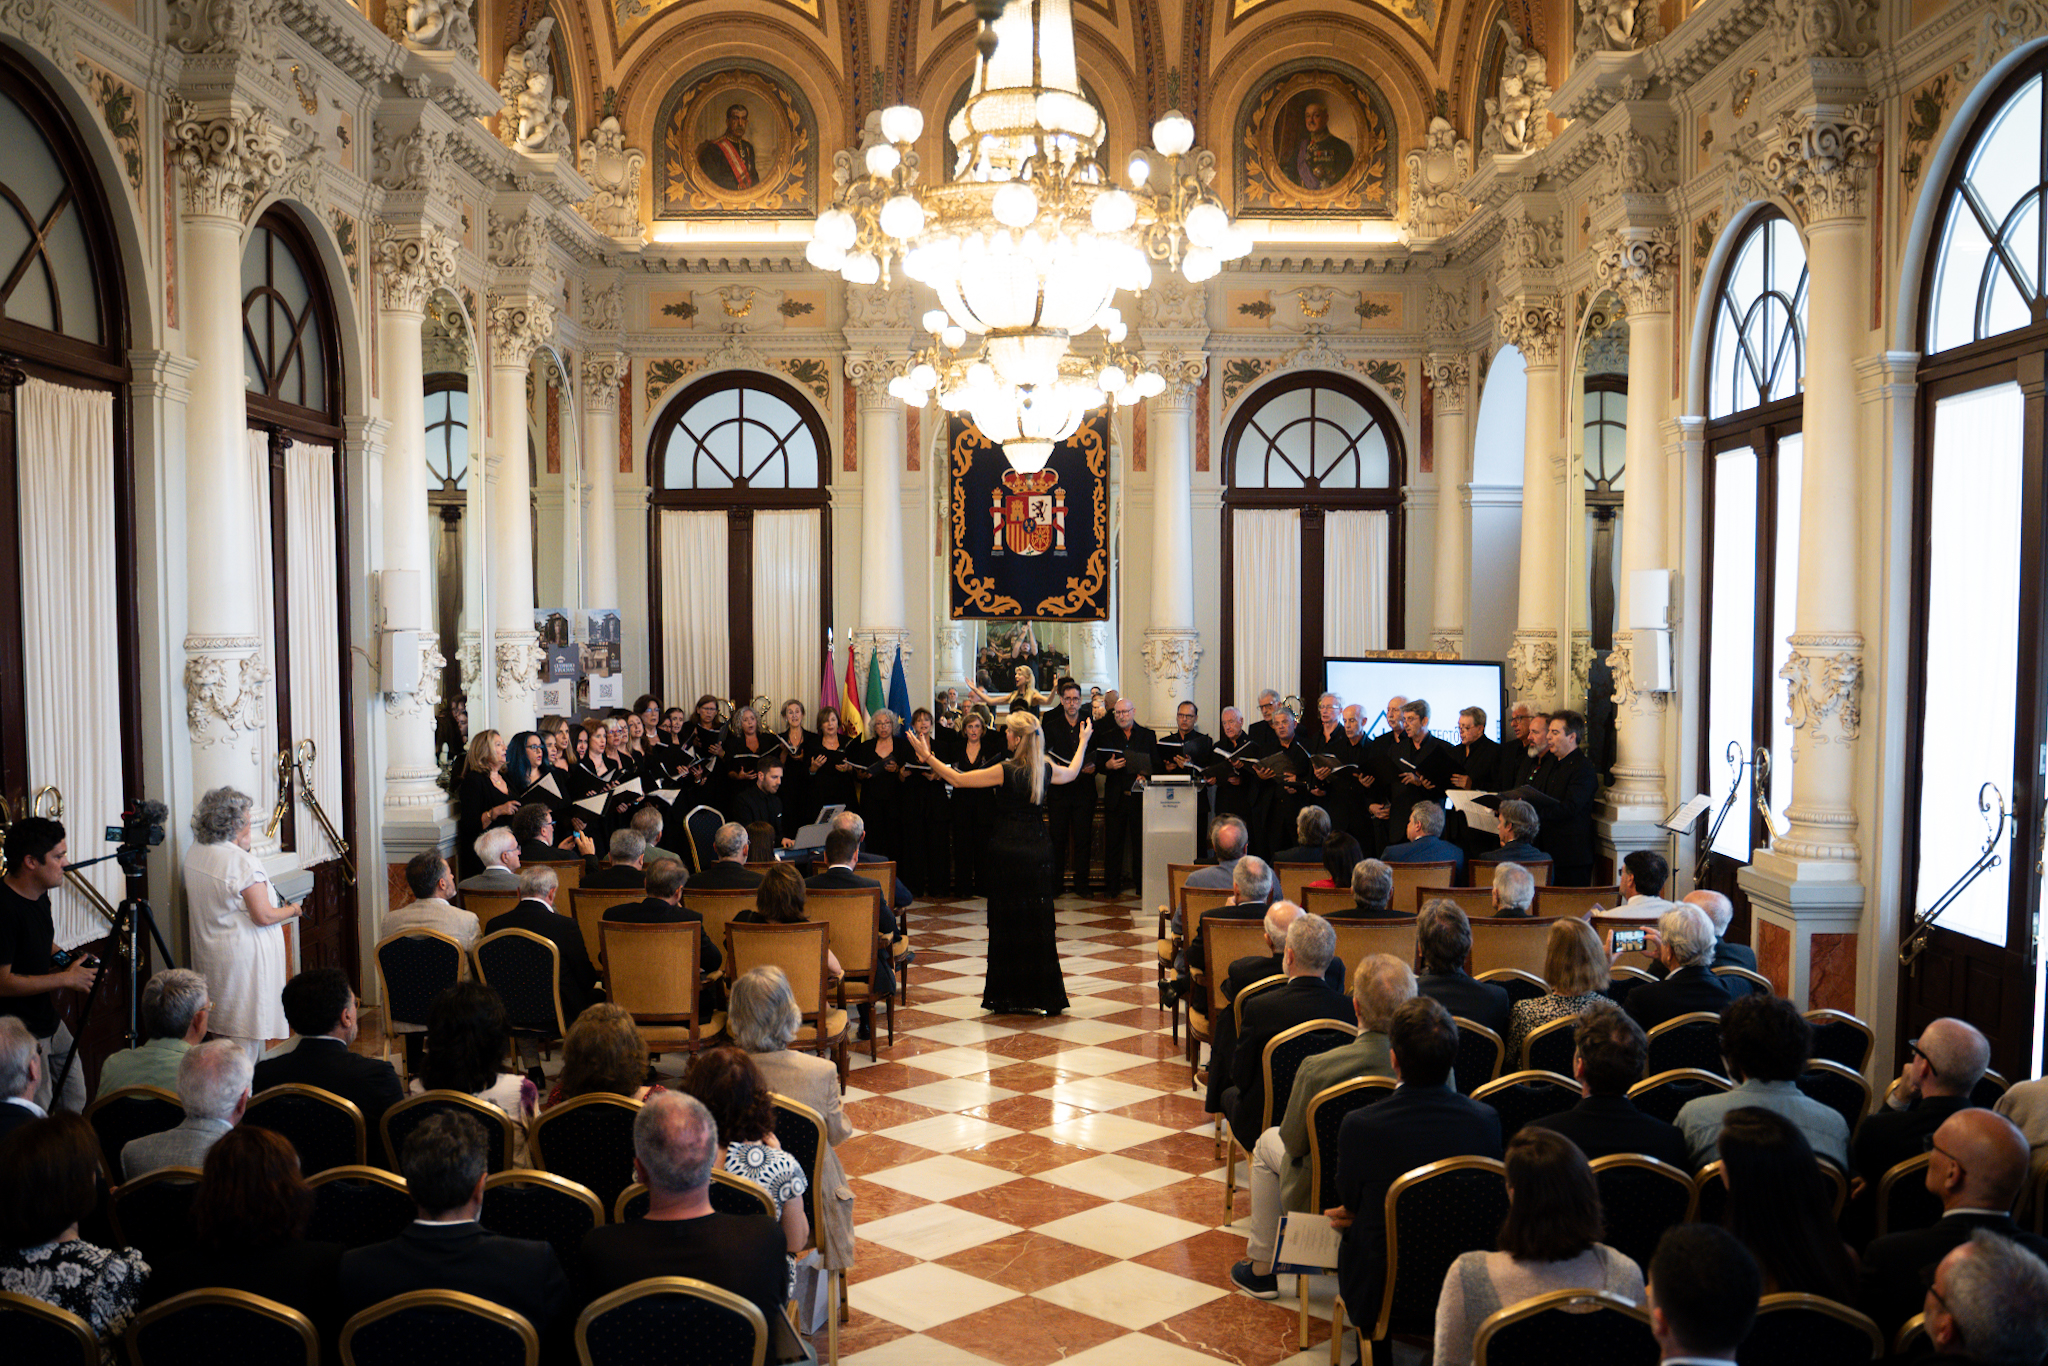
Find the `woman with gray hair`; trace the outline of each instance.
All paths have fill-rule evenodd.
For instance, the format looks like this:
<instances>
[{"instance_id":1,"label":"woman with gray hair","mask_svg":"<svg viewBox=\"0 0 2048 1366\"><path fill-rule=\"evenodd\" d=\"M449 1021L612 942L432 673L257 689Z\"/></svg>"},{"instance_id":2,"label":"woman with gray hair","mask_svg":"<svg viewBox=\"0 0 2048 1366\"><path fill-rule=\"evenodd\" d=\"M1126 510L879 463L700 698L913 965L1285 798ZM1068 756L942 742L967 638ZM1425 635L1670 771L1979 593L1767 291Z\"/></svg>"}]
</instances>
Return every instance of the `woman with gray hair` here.
<instances>
[{"instance_id":1,"label":"woman with gray hair","mask_svg":"<svg viewBox=\"0 0 2048 1366\"><path fill-rule=\"evenodd\" d=\"M816 1179L820 1247L826 1267L843 1271L854 1262L853 1194L835 1149L853 1133L844 1114L836 1067L827 1059L791 1051L788 1046L801 1025L801 1012L783 970L769 965L745 972L730 988L726 1025L735 1044L749 1054L772 1092L808 1106L823 1118L828 1141Z\"/></svg>"},{"instance_id":2,"label":"woman with gray hair","mask_svg":"<svg viewBox=\"0 0 2048 1366\"><path fill-rule=\"evenodd\" d=\"M904 853L901 829L904 791L903 766L914 759L900 733L901 720L891 711L881 708L871 715L872 738L857 748L855 762L865 769L857 809L867 825L866 850L887 859L900 859ZM922 895L924 887L912 889Z\"/></svg>"},{"instance_id":3,"label":"woman with gray hair","mask_svg":"<svg viewBox=\"0 0 2048 1366\"><path fill-rule=\"evenodd\" d=\"M209 790L199 799L190 822L196 844L186 854L183 872L188 903L193 965L211 988L211 1030L215 1034L236 1040L255 1062L261 1058L266 1042L290 1036L280 996L288 976L283 923L303 914L300 904L281 903L260 861L251 853L253 799L229 786Z\"/></svg>"}]
</instances>

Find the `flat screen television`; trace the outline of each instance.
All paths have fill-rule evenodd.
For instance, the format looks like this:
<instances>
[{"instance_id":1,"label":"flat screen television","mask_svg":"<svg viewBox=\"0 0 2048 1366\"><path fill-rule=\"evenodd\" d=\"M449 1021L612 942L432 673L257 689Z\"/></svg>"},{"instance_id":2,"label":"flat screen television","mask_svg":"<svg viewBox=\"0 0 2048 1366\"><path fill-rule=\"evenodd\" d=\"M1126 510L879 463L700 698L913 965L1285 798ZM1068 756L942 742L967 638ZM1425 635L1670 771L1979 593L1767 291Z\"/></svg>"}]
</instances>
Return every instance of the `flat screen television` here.
<instances>
[{"instance_id":1,"label":"flat screen television","mask_svg":"<svg viewBox=\"0 0 2048 1366\"><path fill-rule=\"evenodd\" d=\"M1504 739L1506 710L1505 665L1497 661L1449 661L1331 657L1326 660L1326 687L1347 703L1365 707L1367 736L1386 732L1385 706L1390 697L1425 698L1430 706L1429 730L1449 744L1460 744L1457 719L1460 710L1471 705L1483 709L1487 718L1485 733L1497 741Z\"/></svg>"}]
</instances>

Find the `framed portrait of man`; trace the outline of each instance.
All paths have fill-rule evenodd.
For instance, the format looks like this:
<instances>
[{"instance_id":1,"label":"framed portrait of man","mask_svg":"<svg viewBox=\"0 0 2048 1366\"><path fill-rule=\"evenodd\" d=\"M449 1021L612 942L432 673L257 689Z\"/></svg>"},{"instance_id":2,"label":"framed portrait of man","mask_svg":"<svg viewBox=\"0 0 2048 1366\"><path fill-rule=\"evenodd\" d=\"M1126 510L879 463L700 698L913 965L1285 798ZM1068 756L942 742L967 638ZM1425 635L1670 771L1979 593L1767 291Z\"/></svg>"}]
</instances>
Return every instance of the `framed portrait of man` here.
<instances>
[{"instance_id":1,"label":"framed portrait of man","mask_svg":"<svg viewBox=\"0 0 2048 1366\"><path fill-rule=\"evenodd\" d=\"M1394 173L1395 126L1390 108L1378 89L1361 75L1324 63L1293 65L1275 72L1247 98L1239 120L1236 167L1239 211L1271 216L1392 218L1396 208L1398 182Z\"/></svg>"},{"instance_id":2,"label":"framed portrait of man","mask_svg":"<svg viewBox=\"0 0 2048 1366\"><path fill-rule=\"evenodd\" d=\"M816 212L817 155L813 121L806 104L779 74L745 64L733 63L692 73L677 83L661 106L660 184L656 196L656 217L799 216Z\"/></svg>"}]
</instances>

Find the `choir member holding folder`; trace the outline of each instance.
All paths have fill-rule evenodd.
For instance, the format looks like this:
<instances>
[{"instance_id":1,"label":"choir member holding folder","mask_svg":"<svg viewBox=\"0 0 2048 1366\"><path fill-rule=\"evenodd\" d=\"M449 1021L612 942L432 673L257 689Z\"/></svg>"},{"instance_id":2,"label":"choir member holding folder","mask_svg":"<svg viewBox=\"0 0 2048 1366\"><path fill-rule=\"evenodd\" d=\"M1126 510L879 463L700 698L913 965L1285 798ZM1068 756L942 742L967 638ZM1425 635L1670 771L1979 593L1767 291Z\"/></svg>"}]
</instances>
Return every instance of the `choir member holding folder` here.
<instances>
[{"instance_id":1,"label":"choir member holding folder","mask_svg":"<svg viewBox=\"0 0 2048 1366\"><path fill-rule=\"evenodd\" d=\"M923 897L948 894L952 824L952 801L949 788L929 764L911 753L903 768L901 817L903 834L902 869L905 882ZM955 736L935 730L935 719L931 711L920 706L912 714L911 729L942 762L953 759Z\"/></svg>"},{"instance_id":2,"label":"choir member holding folder","mask_svg":"<svg viewBox=\"0 0 2048 1366\"><path fill-rule=\"evenodd\" d=\"M520 805L503 772L507 756L507 745L497 730L484 730L469 743L464 774L458 793L458 853L464 876L474 876L484 869L474 850L475 839L488 829L507 824Z\"/></svg>"},{"instance_id":3,"label":"choir member holding folder","mask_svg":"<svg viewBox=\"0 0 2048 1366\"><path fill-rule=\"evenodd\" d=\"M865 822L867 832L866 849L887 859L899 859L904 855L901 826L903 767L912 758L911 751L896 734L897 717L885 708L875 712L871 719L874 737L854 751L852 762L862 771L858 809Z\"/></svg>"},{"instance_id":4,"label":"choir member holding folder","mask_svg":"<svg viewBox=\"0 0 2048 1366\"><path fill-rule=\"evenodd\" d=\"M813 746L805 760L810 809L806 814L814 817L817 811L828 805L851 806L856 801L858 776L852 764L856 757L854 746L842 737L840 713L828 709L821 712Z\"/></svg>"},{"instance_id":5,"label":"choir member holding folder","mask_svg":"<svg viewBox=\"0 0 2048 1366\"><path fill-rule=\"evenodd\" d=\"M1213 816L1235 815L1243 820L1258 842L1263 843L1263 832L1257 818L1259 793L1256 775L1249 766L1261 749L1246 732L1242 710L1231 705L1221 712L1221 734L1214 744L1211 762L1201 770L1202 778L1213 785Z\"/></svg>"},{"instance_id":6,"label":"choir member holding folder","mask_svg":"<svg viewBox=\"0 0 2048 1366\"><path fill-rule=\"evenodd\" d=\"M1310 803L1308 787L1314 775L1310 753L1297 737L1294 716L1285 706L1275 708L1271 720L1275 740L1258 759L1255 768L1265 788L1264 816L1267 848L1271 850L1291 847L1295 837L1297 819L1302 808Z\"/></svg>"},{"instance_id":7,"label":"choir member holding folder","mask_svg":"<svg viewBox=\"0 0 2048 1366\"><path fill-rule=\"evenodd\" d=\"M995 792L990 788L962 787L954 790L951 799L954 822L954 895L962 897L988 896L989 890L984 880L984 848L992 833L995 816ZM964 773L998 765L1006 758L1006 749L1001 740L990 735L986 720L979 712L967 712L963 719L961 736L948 762Z\"/></svg>"},{"instance_id":8,"label":"choir member holding folder","mask_svg":"<svg viewBox=\"0 0 2048 1366\"><path fill-rule=\"evenodd\" d=\"M781 746L785 767L781 793L788 818L786 833L791 835L813 819L817 808L811 801L810 760L817 747L817 736L804 728L805 708L802 702L789 698L780 709L781 725L774 736Z\"/></svg>"}]
</instances>

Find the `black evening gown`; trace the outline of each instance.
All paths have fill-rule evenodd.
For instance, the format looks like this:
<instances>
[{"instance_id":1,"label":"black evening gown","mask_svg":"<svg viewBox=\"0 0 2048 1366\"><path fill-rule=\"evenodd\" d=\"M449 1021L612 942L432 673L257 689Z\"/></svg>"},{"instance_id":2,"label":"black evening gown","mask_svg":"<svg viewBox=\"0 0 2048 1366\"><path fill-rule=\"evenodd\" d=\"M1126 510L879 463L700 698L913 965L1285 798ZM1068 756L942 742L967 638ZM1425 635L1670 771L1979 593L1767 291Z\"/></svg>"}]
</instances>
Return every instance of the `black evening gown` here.
<instances>
[{"instance_id":1,"label":"black evening gown","mask_svg":"<svg viewBox=\"0 0 2048 1366\"><path fill-rule=\"evenodd\" d=\"M988 894L988 960L983 1009L995 1014L1063 1013L1068 1005L1055 934L1052 850L1042 802L1032 802L1028 775L1014 766L1005 766L1001 785L995 789L995 812L984 860Z\"/></svg>"}]
</instances>

